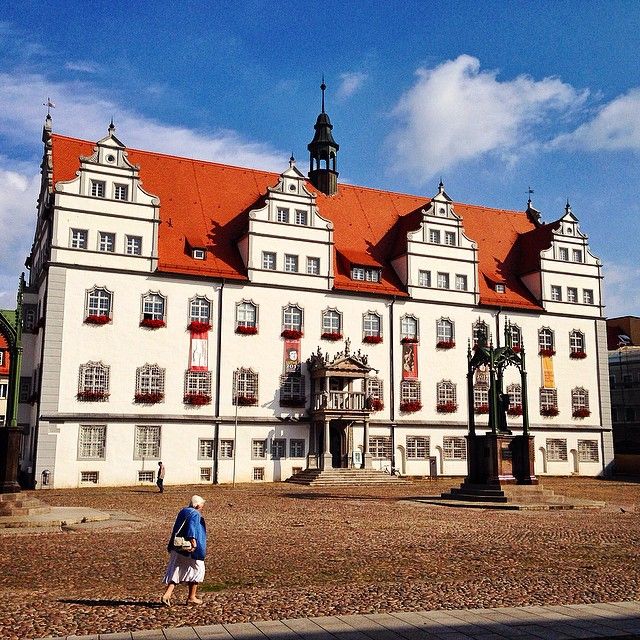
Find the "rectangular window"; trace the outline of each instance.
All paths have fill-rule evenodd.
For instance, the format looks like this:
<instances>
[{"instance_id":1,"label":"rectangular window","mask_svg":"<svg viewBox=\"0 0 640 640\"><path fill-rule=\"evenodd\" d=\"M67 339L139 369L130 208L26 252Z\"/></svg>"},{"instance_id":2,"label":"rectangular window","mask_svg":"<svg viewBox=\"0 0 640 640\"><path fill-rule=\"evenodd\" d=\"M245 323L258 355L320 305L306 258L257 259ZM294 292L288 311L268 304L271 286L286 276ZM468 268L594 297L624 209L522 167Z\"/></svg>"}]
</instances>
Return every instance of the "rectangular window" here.
<instances>
[{"instance_id":1,"label":"rectangular window","mask_svg":"<svg viewBox=\"0 0 640 640\"><path fill-rule=\"evenodd\" d=\"M445 245L450 246L455 246L456 244L456 236L454 232L447 232L449 231L445 232Z\"/></svg>"},{"instance_id":2,"label":"rectangular window","mask_svg":"<svg viewBox=\"0 0 640 640\"><path fill-rule=\"evenodd\" d=\"M120 184L114 184L114 200L120 200L124 201L128 200L128 185Z\"/></svg>"},{"instance_id":3,"label":"rectangular window","mask_svg":"<svg viewBox=\"0 0 640 640\"><path fill-rule=\"evenodd\" d=\"M291 439L289 449L291 458L303 458L305 454L305 439Z\"/></svg>"},{"instance_id":4,"label":"rectangular window","mask_svg":"<svg viewBox=\"0 0 640 640\"><path fill-rule=\"evenodd\" d=\"M540 409L541 413L550 412L557 412L557 390L548 388L540 388Z\"/></svg>"},{"instance_id":5,"label":"rectangular window","mask_svg":"<svg viewBox=\"0 0 640 640\"><path fill-rule=\"evenodd\" d=\"M159 459L160 455L160 440L161 430L160 426L148 426L136 426L135 437L135 459Z\"/></svg>"},{"instance_id":6,"label":"rectangular window","mask_svg":"<svg viewBox=\"0 0 640 640\"><path fill-rule=\"evenodd\" d=\"M497 283L495 286L495 289L496 293L504 294L506 292L506 288L505 285L501 283Z\"/></svg>"},{"instance_id":7,"label":"rectangular window","mask_svg":"<svg viewBox=\"0 0 640 640\"><path fill-rule=\"evenodd\" d=\"M578 292L577 288L572 287L568 287L567 290L567 301L571 303L576 303L578 298Z\"/></svg>"},{"instance_id":8,"label":"rectangular window","mask_svg":"<svg viewBox=\"0 0 640 640\"><path fill-rule=\"evenodd\" d=\"M307 211L303 210L296 210L295 213L295 224L302 225L307 225Z\"/></svg>"},{"instance_id":9,"label":"rectangular window","mask_svg":"<svg viewBox=\"0 0 640 640\"><path fill-rule=\"evenodd\" d=\"M234 455L234 439L220 439L220 458L232 459Z\"/></svg>"},{"instance_id":10,"label":"rectangular window","mask_svg":"<svg viewBox=\"0 0 640 640\"><path fill-rule=\"evenodd\" d=\"M99 478L99 471L82 471L80 475L80 480L81 484L98 484Z\"/></svg>"},{"instance_id":11,"label":"rectangular window","mask_svg":"<svg viewBox=\"0 0 640 640\"><path fill-rule=\"evenodd\" d=\"M266 458L267 445L267 441L263 439L253 439L252 442L252 459L262 459Z\"/></svg>"},{"instance_id":12,"label":"rectangular window","mask_svg":"<svg viewBox=\"0 0 640 640\"><path fill-rule=\"evenodd\" d=\"M254 467L253 469L252 476L252 480L255 481L264 481L265 476L263 467Z\"/></svg>"},{"instance_id":13,"label":"rectangular window","mask_svg":"<svg viewBox=\"0 0 640 640\"><path fill-rule=\"evenodd\" d=\"M285 254L285 259L284 263L285 267L285 272L298 273L298 256L290 254Z\"/></svg>"},{"instance_id":14,"label":"rectangular window","mask_svg":"<svg viewBox=\"0 0 640 640\"><path fill-rule=\"evenodd\" d=\"M579 263L583 262L583 254L582 250L578 249L573 249L572 252L572 261L575 262L579 262Z\"/></svg>"},{"instance_id":15,"label":"rectangular window","mask_svg":"<svg viewBox=\"0 0 640 640\"><path fill-rule=\"evenodd\" d=\"M365 278L365 271L363 267L352 267L352 279L355 280L364 280Z\"/></svg>"},{"instance_id":16,"label":"rectangular window","mask_svg":"<svg viewBox=\"0 0 640 640\"><path fill-rule=\"evenodd\" d=\"M142 255L142 237L133 235L126 235L125 240L125 253L128 255Z\"/></svg>"},{"instance_id":17,"label":"rectangular window","mask_svg":"<svg viewBox=\"0 0 640 640\"><path fill-rule=\"evenodd\" d=\"M277 221L280 222L288 223L289 221L289 209L285 208L278 208L277 211Z\"/></svg>"},{"instance_id":18,"label":"rectangular window","mask_svg":"<svg viewBox=\"0 0 640 640\"><path fill-rule=\"evenodd\" d=\"M193 249L192 253L192 257L197 260L205 260L206 258L206 251L203 249Z\"/></svg>"},{"instance_id":19,"label":"rectangular window","mask_svg":"<svg viewBox=\"0 0 640 640\"><path fill-rule=\"evenodd\" d=\"M280 402L285 404L288 402L291 407L291 402L301 402L303 407L305 403L305 390L304 377L298 373L289 373L281 376L280 383Z\"/></svg>"},{"instance_id":20,"label":"rectangular window","mask_svg":"<svg viewBox=\"0 0 640 640\"><path fill-rule=\"evenodd\" d=\"M564 247L560 247L559 250L559 259L563 261L568 261L569 259L569 252L568 248Z\"/></svg>"},{"instance_id":21,"label":"rectangular window","mask_svg":"<svg viewBox=\"0 0 640 640\"><path fill-rule=\"evenodd\" d=\"M384 459L391 459L391 436L369 436L369 452L373 458Z\"/></svg>"},{"instance_id":22,"label":"rectangular window","mask_svg":"<svg viewBox=\"0 0 640 640\"><path fill-rule=\"evenodd\" d=\"M444 436L443 441L443 458L446 460L467 460L466 445L466 441L464 437L455 436Z\"/></svg>"},{"instance_id":23,"label":"rectangular window","mask_svg":"<svg viewBox=\"0 0 640 640\"><path fill-rule=\"evenodd\" d=\"M554 301L562 301L562 290L560 286L555 285L551 285L551 300Z\"/></svg>"},{"instance_id":24,"label":"rectangular window","mask_svg":"<svg viewBox=\"0 0 640 640\"><path fill-rule=\"evenodd\" d=\"M457 274L455 277L455 286L456 290L461 291L467 291L467 276L465 275L461 275Z\"/></svg>"},{"instance_id":25,"label":"rectangular window","mask_svg":"<svg viewBox=\"0 0 640 640\"><path fill-rule=\"evenodd\" d=\"M418 281L420 286L431 287L431 271L427 270L419 270L418 275Z\"/></svg>"},{"instance_id":26,"label":"rectangular window","mask_svg":"<svg viewBox=\"0 0 640 640\"><path fill-rule=\"evenodd\" d=\"M31 394L31 377L20 377L19 396L19 402L28 402Z\"/></svg>"},{"instance_id":27,"label":"rectangular window","mask_svg":"<svg viewBox=\"0 0 640 640\"><path fill-rule=\"evenodd\" d=\"M546 439L547 459L549 461L567 461L567 444L566 439Z\"/></svg>"},{"instance_id":28,"label":"rectangular window","mask_svg":"<svg viewBox=\"0 0 640 640\"><path fill-rule=\"evenodd\" d=\"M0 399L5 399L7 396L8 387L8 383L0 383Z\"/></svg>"},{"instance_id":29,"label":"rectangular window","mask_svg":"<svg viewBox=\"0 0 640 640\"><path fill-rule=\"evenodd\" d=\"M212 468L210 467L201 467L200 470L200 481L203 482L211 482L212 480Z\"/></svg>"},{"instance_id":30,"label":"rectangular window","mask_svg":"<svg viewBox=\"0 0 640 640\"><path fill-rule=\"evenodd\" d=\"M78 452L78 459L105 460L106 432L106 425L80 425Z\"/></svg>"},{"instance_id":31,"label":"rectangular window","mask_svg":"<svg viewBox=\"0 0 640 640\"><path fill-rule=\"evenodd\" d=\"M102 252L115 252L115 234L111 233L103 232L99 232L99 239L98 250Z\"/></svg>"},{"instance_id":32,"label":"rectangular window","mask_svg":"<svg viewBox=\"0 0 640 640\"><path fill-rule=\"evenodd\" d=\"M419 381L409 380L403 380L400 387L401 395L401 403L420 402L421 400L421 389Z\"/></svg>"},{"instance_id":33,"label":"rectangular window","mask_svg":"<svg viewBox=\"0 0 640 640\"><path fill-rule=\"evenodd\" d=\"M213 439L199 439L198 446L198 460L206 460L213 459L214 443Z\"/></svg>"},{"instance_id":34,"label":"rectangular window","mask_svg":"<svg viewBox=\"0 0 640 640\"><path fill-rule=\"evenodd\" d=\"M105 181L91 180L91 196L96 197L105 198Z\"/></svg>"},{"instance_id":35,"label":"rectangular window","mask_svg":"<svg viewBox=\"0 0 640 640\"><path fill-rule=\"evenodd\" d=\"M578 458L579 462L599 462L598 445L598 440L578 440Z\"/></svg>"},{"instance_id":36,"label":"rectangular window","mask_svg":"<svg viewBox=\"0 0 640 640\"><path fill-rule=\"evenodd\" d=\"M286 439L282 438L274 438L271 443L271 458L275 460L277 459L286 458Z\"/></svg>"},{"instance_id":37,"label":"rectangular window","mask_svg":"<svg viewBox=\"0 0 640 640\"><path fill-rule=\"evenodd\" d=\"M315 257L307 257L307 274L312 275L320 275L320 259Z\"/></svg>"},{"instance_id":38,"label":"rectangular window","mask_svg":"<svg viewBox=\"0 0 640 640\"><path fill-rule=\"evenodd\" d=\"M586 304L593 304L594 302L593 290L589 289L584 289L583 292L583 303Z\"/></svg>"},{"instance_id":39,"label":"rectangular window","mask_svg":"<svg viewBox=\"0 0 640 640\"><path fill-rule=\"evenodd\" d=\"M211 371L187 371L185 374L185 382L184 391L185 395L200 395L211 396Z\"/></svg>"},{"instance_id":40,"label":"rectangular window","mask_svg":"<svg viewBox=\"0 0 640 640\"><path fill-rule=\"evenodd\" d=\"M137 475L138 477L138 482L143 483L155 483L155 471L151 470L140 470Z\"/></svg>"},{"instance_id":41,"label":"rectangular window","mask_svg":"<svg viewBox=\"0 0 640 640\"><path fill-rule=\"evenodd\" d=\"M88 243L88 231L83 229L71 229L71 240L70 244L71 248L80 249L87 249Z\"/></svg>"},{"instance_id":42,"label":"rectangular window","mask_svg":"<svg viewBox=\"0 0 640 640\"><path fill-rule=\"evenodd\" d=\"M372 282L379 282L381 278L381 273L380 269L369 267L356 266L352 266L351 277L354 280L358 280Z\"/></svg>"},{"instance_id":43,"label":"rectangular window","mask_svg":"<svg viewBox=\"0 0 640 640\"><path fill-rule=\"evenodd\" d=\"M24 304L23 307L23 328L25 332L32 332L35 330L37 321L37 309L36 305L30 304Z\"/></svg>"},{"instance_id":44,"label":"rectangular window","mask_svg":"<svg viewBox=\"0 0 640 640\"><path fill-rule=\"evenodd\" d=\"M262 268L265 270L276 270L276 252L270 252L264 251L262 254Z\"/></svg>"},{"instance_id":45,"label":"rectangular window","mask_svg":"<svg viewBox=\"0 0 640 640\"><path fill-rule=\"evenodd\" d=\"M430 438L427 436L406 436L406 441L407 459L418 459L423 460L429 457L430 453Z\"/></svg>"},{"instance_id":46,"label":"rectangular window","mask_svg":"<svg viewBox=\"0 0 640 640\"><path fill-rule=\"evenodd\" d=\"M437 275L437 287L441 289L449 289L449 275L448 273L438 272Z\"/></svg>"},{"instance_id":47,"label":"rectangular window","mask_svg":"<svg viewBox=\"0 0 640 640\"><path fill-rule=\"evenodd\" d=\"M440 244L441 235L439 230L438 230L433 229L429 230L429 242L432 243L436 244Z\"/></svg>"}]
</instances>

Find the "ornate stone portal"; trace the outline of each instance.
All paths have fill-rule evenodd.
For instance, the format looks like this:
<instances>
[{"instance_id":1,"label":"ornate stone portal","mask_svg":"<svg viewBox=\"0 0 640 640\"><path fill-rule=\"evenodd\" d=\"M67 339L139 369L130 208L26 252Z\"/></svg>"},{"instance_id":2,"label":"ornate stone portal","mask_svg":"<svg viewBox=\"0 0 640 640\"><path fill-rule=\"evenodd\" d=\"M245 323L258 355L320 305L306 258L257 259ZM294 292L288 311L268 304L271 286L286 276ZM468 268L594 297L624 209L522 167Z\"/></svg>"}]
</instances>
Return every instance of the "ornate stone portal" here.
<instances>
[{"instance_id":1,"label":"ornate stone portal","mask_svg":"<svg viewBox=\"0 0 640 640\"><path fill-rule=\"evenodd\" d=\"M311 380L311 422L310 447L307 463L309 469L359 466L363 468L371 468L371 457L368 449L370 400L367 394L367 382L370 372L374 369L368 365L368 356L359 351L352 353L350 349L350 340L346 339L343 351L338 352L332 359L326 352L323 354L320 347L306 362ZM353 440L352 429L353 424L362 424L364 428L364 435L361 449ZM361 462L356 462L354 454L357 450L362 452Z\"/></svg>"}]
</instances>

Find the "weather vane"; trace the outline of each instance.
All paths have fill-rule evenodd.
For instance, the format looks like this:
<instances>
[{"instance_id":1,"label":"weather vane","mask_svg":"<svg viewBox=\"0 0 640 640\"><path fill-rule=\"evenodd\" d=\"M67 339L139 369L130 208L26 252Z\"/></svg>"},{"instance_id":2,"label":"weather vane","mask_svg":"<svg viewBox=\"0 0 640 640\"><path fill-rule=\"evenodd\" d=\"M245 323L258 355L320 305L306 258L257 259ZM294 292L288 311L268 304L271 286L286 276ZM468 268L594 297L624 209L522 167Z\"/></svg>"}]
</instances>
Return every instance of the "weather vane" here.
<instances>
[{"instance_id":1,"label":"weather vane","mask_svg":"<svg viewBox=\"0 0 640 640\"><path fill-rule=\"evenodd\" d=\"M529 197L528 199L529 205L531 202L531 196L534 192L534 191L529 185L527 192Z\"/></svg>"},{"instance_id":2,"label":"weather vane","mask_svg":"<svg viewBox=\"0 0 640 640\"><path fill-rule=\"evenodd\" d=\"M47 101L42 105L47 107L47 116L50 116L50 112L51 108L55 108L55 104L53 103L49 97L48 96Z\"/></svg>"}]
</instances>

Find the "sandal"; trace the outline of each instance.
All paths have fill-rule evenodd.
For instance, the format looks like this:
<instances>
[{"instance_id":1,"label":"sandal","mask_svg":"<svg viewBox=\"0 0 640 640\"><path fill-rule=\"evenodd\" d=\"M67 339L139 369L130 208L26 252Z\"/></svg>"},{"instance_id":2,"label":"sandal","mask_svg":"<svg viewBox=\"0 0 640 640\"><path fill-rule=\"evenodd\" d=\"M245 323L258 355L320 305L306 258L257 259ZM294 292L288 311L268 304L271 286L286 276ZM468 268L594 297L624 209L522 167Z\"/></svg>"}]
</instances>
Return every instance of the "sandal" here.
<instances>
[{"instance_id":1,"label":"sandal","mask_svg":"<svg viewBox=\"0 0 640 640\"><path fill-rule=\"evenodd\" d=\"M203 604L203 600L198 598L194 598L192 599L188 599L186 603L188 605L199 605Z\"/></svg>"},{"instance_id":2,"label":"sandal","mask_svg":"<svg viewBox=\"0 0 640 640\"><path fill-rule=\"evenodd\" d=\"M171 607L172 605L170 597L165 597L164 594L161 598L161 600L162 604L168 607Z\"/></svg>"}]
</instances>

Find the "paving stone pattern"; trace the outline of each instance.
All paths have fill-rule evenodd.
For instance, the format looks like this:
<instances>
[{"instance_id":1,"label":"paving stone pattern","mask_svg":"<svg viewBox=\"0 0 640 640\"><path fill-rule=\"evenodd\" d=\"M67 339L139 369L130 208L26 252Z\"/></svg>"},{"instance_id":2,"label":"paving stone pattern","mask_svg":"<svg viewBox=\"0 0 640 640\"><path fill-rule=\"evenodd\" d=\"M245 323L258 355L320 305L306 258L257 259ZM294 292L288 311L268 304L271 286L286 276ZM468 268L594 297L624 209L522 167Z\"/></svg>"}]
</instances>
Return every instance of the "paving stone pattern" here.
<instances>
[{"instance_id":1,"label":"paving stone pattern","mask_svg":"<svg viewBox=\"0 0 640 640\"><path fill-rule=\"evenodd\" d=\"M148 630L226 624L366 614L370 617L425 611L448 615L445 610L626 601L640 599L640 484L575 478L545 480L545 485L559 493L608 502L603 511L513 512L457 509L418 503L410 498L437 495L456 483L451 480L426 481L392 486L326 490L278 484L223 486L167 487L162 496L149 487L55 491L37 494L55 506L82 506L130 514L141 519L63 527L55 531L4 531L0 537L0 637L12 640L56 636L137 632ZM209 542L206 579L201 592L206 602L200 607L185 607L186 588L178 587L173 608L159 606L169 530L177 512L195 491L204 496Z\"/></svg>"}]
</instances>

